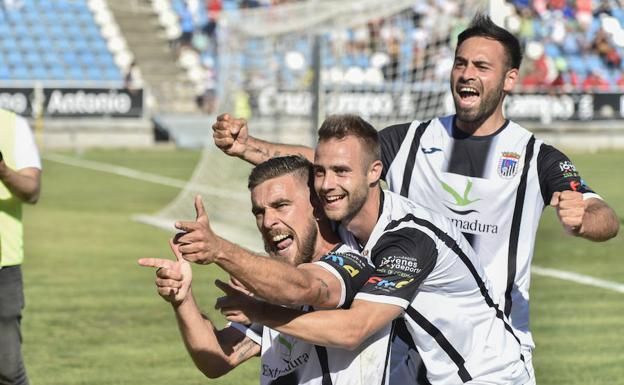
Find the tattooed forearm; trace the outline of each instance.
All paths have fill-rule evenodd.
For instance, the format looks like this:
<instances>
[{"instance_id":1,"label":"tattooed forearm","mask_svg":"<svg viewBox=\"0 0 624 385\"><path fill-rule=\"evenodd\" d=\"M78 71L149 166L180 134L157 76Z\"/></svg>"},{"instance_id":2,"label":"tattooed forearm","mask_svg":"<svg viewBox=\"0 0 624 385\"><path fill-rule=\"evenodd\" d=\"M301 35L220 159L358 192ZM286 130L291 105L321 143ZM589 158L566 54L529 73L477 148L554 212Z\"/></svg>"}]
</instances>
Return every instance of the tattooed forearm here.
<instances>
[{"instance_id":1,"label":"tattooed forearm","mask_svg":"<svg viewBox=\"0 0 624 385\"><path fill-rule=\"evenodd\" d=\"M323 296L325 301L330 300L330 296L329 287L327 284L323 279L317 278L318 283L319 281L319 286L317 292L314 302L318 304L320 301Z\"/></svg>"},{"instance_id":2,"label":"tattooed forearm","mask_svg":"<svg viewBox=\"0 0 624 385\"><path fill-rule=\"evenodd\" d=\"M250 151L255 153L262 157L265 161L271 158L271 155L269 151L265 147L261 146L253 145L255 146L249 145L248 146Z\"/></svg>"},{"instance_id":3,"label":"tattooed forearm","mask_svg":"<svg viewBox=\"0 0 624 385\"><path fill-rule=\"evenodd\" d=\"M253 351L252 351L256 344L253 340L246 338L238 344L234 348L237 353L237 358L239 362L242 362L249 358L253 355Z\"/></svg>"}]
</instances>

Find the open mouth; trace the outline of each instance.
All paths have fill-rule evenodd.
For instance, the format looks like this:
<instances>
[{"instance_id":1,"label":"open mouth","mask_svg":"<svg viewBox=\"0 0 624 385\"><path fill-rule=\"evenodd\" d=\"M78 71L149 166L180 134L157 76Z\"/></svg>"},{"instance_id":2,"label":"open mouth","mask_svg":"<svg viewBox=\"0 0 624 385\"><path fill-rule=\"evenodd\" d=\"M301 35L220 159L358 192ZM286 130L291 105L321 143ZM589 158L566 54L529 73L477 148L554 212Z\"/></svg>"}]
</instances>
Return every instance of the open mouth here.
<instances>
[{"instance_id":1,"label":"open mouth","mask_svg":"<svg viewBox=\"0 0 624 385\"><path fill-rule=\"evenodd\" d=\"M460 104L465 107L469 107L478 101L480 94L476 88L467 86L461 86L457 88L457 93L460 98Z\"/></svg>"},{"instance_id":2,"label":"open mouth","mask_svg":"<svg viewBox=\"0 0 624 385\"><path fill-rule=\"evenodd\" d=\"M343 200L346 196L346 194L341 194L343 195L324 195L323 198L324 201L326 206L334 206L339 202Z\"/></svg>"},{"instance_id":3,"label":"open mouth","mask_svg":"<svg viewBox=\"0 0 624 385\"><path fill-rule=\"evenodd\" d=\"M291 234L285 233L281 233L283 234L272 235L271 237L271 241L273 245L274 249L279 250L277 251L282 251L286 249L293 244L293 237Z\"/></svg>"}]
</instances>

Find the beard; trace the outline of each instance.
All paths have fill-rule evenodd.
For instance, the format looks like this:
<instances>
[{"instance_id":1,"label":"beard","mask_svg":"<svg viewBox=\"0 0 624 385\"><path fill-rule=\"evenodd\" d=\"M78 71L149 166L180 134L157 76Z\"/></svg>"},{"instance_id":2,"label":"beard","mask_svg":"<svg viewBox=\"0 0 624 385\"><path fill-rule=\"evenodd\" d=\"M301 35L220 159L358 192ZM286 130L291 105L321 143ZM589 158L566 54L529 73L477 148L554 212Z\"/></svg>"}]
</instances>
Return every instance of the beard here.
<instances>
[{"instance_id":1,"label":"beard","mask_svg":"<svg viewBox=\"0 0 624 385\"><path fill-rule=\"evenodd\" d=\"M306 228L305 233L301 240L301 246L298 255L296 256L295 265L312 262L315 253L316 247L316 243L318 235L318 230L315 219L311 219L308 224Z\"/></svg>"},{"instance_id":2,"label":"beard","mask_svg":"<svg viewBox=\"0 0 624 385\"><path fill-rule=\"evenodd\" d=\"M454 91L453 93L456 116L459 121L470 124L478 124L488 119L493 114L504 95L503 84L501 83L498 87L486 94L482 92L481 96L482 98L477 108L461 109L459 105L459 95Z\"/></svg>"},{"instance_id":3,"label":"beard","mask_svg":"<svg viewBox=\"0 0 624 385\"><path fill-rule=\"evenodd\" d=\"M316 243L318 235L318 230L315 219L311 218L308 222L301 236L297 235L296 240L298 244L297 254L291 258L279 255L279 251L272 242L265 238L264 243L264 250L273 258L292 265L296 266L302 263L310 263L314 256L316 249Z\"/></svg>"},{"instance_id":4,"label":"beard","mask_svg":"<svg viewBox=\"0 0 624 385\"><path fill-rule=\"evenodd\" d=\"M359 212L364 205L367 199L368 195L368 186L366 183L361 186L353 190L348 194L349 200L347 205L345 209L339 212L331 211L325 213L328 218L333 221L346 223L353 219Z\"/></svg>"}]
</instances>

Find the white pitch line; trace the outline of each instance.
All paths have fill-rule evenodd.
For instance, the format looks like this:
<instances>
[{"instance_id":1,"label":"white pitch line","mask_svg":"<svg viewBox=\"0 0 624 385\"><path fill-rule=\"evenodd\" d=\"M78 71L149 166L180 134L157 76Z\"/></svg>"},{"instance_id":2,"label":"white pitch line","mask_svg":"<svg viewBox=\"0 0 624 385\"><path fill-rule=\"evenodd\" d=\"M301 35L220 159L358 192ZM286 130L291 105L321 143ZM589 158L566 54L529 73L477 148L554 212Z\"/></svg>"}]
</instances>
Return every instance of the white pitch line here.
<instances>
[{"instance_id":1,"label":"white pitch line","mask_svg":"<svg viewBox=\"0 0 624 385\"><path fill-rule=\"evenodd\" d=\"M532 273L574 282L576 283L588 285L615 291L620 293L624 293L624 285L616 282L600 279L576 273L537 266L533 265L531 269Z\"/></svg>"},{"instance_id":2,"label":"white pitch line","mask_svg":"<svg viewBox=\"0 0 624 385\"><path fill-rule=\"evenodd\" d=\"M228 199L237 198L246 202L247 198L233 192L204 185L190 185L187 181L171 178L118 166L82 159L78 159L57 154L52 154L48 153L43 156L45 159L72 166L106 172L135 179L182 189L186 187L192 187L197 190L205 192L208 194ZM556 278L573 282L606 289L624 293L624 284L613 282L579 274L555 269L546 268L534 265L531 270L536 274Z\"/></svg>"},{"instance_id":3,"label":"white pitch line","mask_svg":"<svg viewBox=\"0 0 624 385\"><path fill-rule=\"evenodd\" d=\"M79 159L62 155L49 153L42 156L44 159L67 165L104 172L167 186L183 189L186 187L214 196L227 199L236 199L242 202L248 202L248 197L242 194L201 184L191 184L186 181L145 172L140 171L124 167L83 159Z\"/></svg>"}]
</instances>

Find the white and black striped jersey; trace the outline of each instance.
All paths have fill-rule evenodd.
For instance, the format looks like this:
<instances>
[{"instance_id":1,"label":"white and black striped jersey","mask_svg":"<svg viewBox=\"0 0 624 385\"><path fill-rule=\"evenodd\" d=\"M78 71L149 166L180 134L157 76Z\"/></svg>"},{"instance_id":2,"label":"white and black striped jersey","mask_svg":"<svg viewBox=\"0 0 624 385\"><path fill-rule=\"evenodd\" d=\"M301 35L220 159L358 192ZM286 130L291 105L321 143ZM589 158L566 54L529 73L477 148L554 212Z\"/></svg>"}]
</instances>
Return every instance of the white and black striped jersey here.
<instances>
[{"instance_id":1,"label":"white and black striped jersey","mask_svg":"<svg viewBox=\"0 0 624 385\"><path fill-rule=\"evenodd\" d=\"M352 351L314 345L259 324L247 326L231 322L230 326L235 327L262 347L261 354L260 385L294 385L298 384L315 385L380 385L388 383L387 363L389 359L390 333L391 324L377 332L358 348ZM374 269L367 260L354 253L347 246L342 245L324 257L317 263L338 277L343 285L341 307L348 307L354 295L368 278ZM341 326L339 325L327 325L328 328ZM307 311L313 311L306 306Z\"/></svg>"},{"instance_id":2,"label":"white and black striped jersey","mask_svg":"<svg viewBox=\"0 0 624 385\"><path fill-rule=\"evenodd\" d=\"M489 282L473 250L460 232L442 215L428 210L397 194L387 191L382 194L383 200L378 221L361 254L370 257L377 269L354 298L358 299L396 305L406 310L403 315L411 341L416 347L426 367L428 381L433 384L459 384L469 382L473 384L525 384L530 380L521 355L521 344L492 297ZM352 247L359 247L357 239L343 227L339 227L339 232L343 241Z\"/></svg>"},{"instance_id":3,"label":"white and black striped jersey","mask_svg":"<svg viewBox=\"0 0 624 385\"><path fill-rule=\"evenodd\" d=\"M598 197L580 177L574 165L563 153L537 139L527 130L510 120L494 134L487 136L469 136L454 127L454 115L427 121L386 127L380 134L384 175L390 190L407 197L425 207L443 214L464 234L476 252L493 286L495 299L518 331L518 336L526 347L533 348L534 344L529 329L529 303L530 267L538 224L542 212L555 191L572 190L582 192L585 197Z\"/></svg>"}]
</instances>

